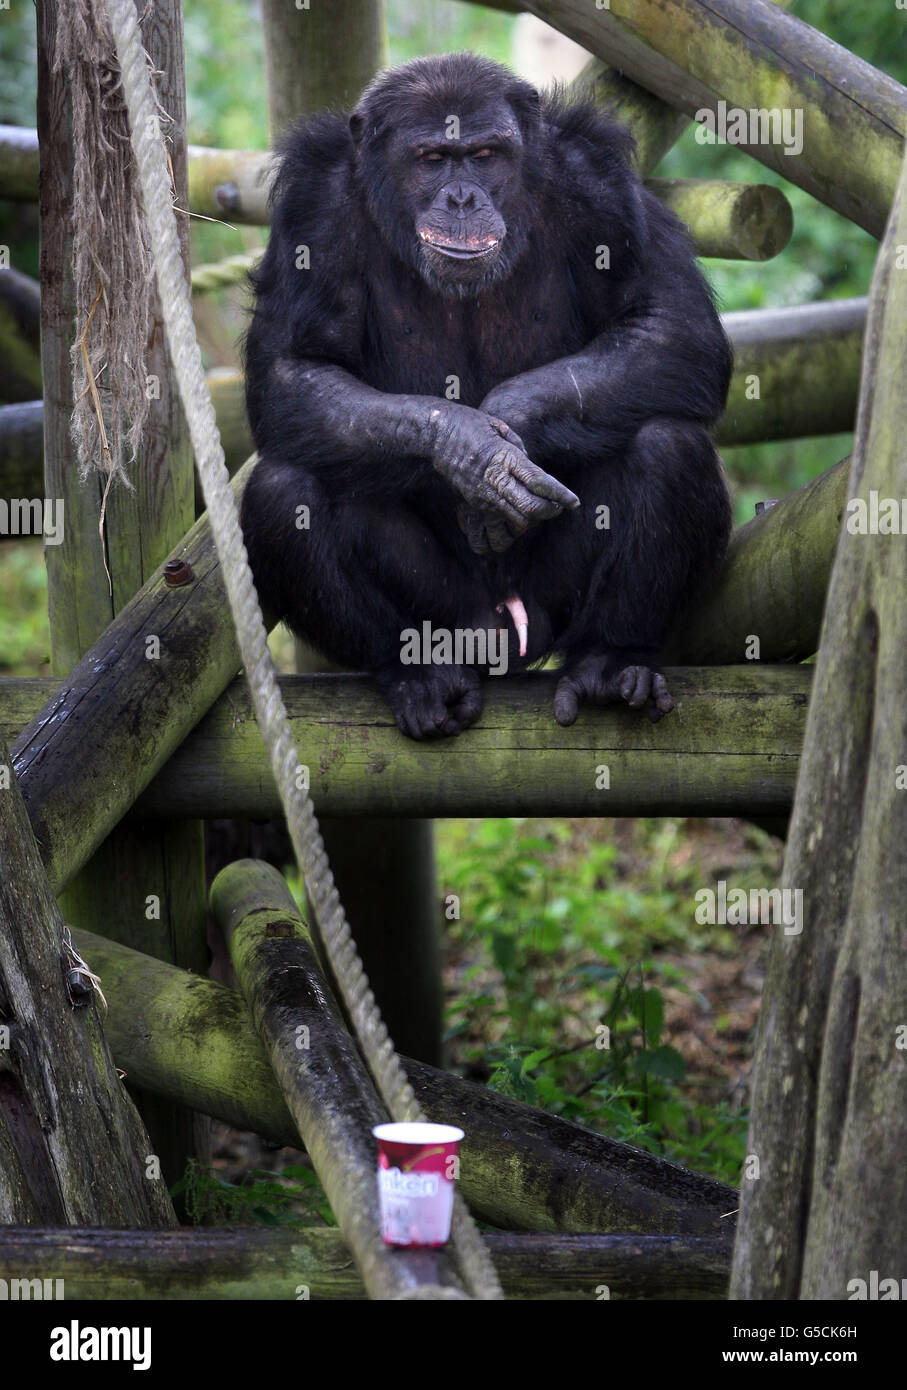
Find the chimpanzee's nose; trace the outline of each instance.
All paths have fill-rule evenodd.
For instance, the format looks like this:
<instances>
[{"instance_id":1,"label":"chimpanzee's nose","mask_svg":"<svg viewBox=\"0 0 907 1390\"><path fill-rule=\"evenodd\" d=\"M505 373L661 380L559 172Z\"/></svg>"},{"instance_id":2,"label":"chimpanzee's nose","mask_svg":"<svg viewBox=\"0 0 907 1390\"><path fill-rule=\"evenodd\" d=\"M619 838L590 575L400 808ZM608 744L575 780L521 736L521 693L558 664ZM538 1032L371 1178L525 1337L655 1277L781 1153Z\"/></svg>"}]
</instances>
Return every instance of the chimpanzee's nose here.
<instances>
[{"instance_id":1,"label":"chimpanzee's nose","mask_svg":"<svg viewBox=\"0 0 907 1390\"><path fill-rule=\"evenodd\" d=\"M447 207L449 212L471 211L474 207L475 200L473 190L466 188L461 184L454 187L449 187L447 191Z\"/></svg>"}]
</instances>

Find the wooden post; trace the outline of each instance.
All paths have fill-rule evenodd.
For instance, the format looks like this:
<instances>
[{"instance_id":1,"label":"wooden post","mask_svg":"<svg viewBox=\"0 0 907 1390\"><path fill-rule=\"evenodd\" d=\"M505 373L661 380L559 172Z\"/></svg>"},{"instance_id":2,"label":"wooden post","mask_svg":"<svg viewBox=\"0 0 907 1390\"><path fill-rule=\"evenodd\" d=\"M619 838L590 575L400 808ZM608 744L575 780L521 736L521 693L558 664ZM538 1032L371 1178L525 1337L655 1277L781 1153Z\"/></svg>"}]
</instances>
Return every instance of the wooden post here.
<instances>
[{"instance_id":1,"label":"wooden post","mask_svg":"<svg viewBox=\"0 0 907 1390\"><path fill-rule=\"evenodd\" d=\"M0 740L0 1095L0 1224L174 1225L175 1217L163 1176L156 1168L150 1142L111 1061L101 1022L102 1005L85 974L73 974L75 960L64 955L62 918L43 868L4 742Z\"/></svg>"},{"instance_id":2,"label":"wooden post","mask_svg":"<svg viewBox=\"0 0 907 1390\"><path fill-rule=\"evenodd\" d=\"M392 1039L399 1049L430 1062L440 1062L442 1005L441 990L440 915L434 857L433 827L429 821L358 820L354 826L327 820L319 823L337 887L366 970ZM375 71L386 62L383 0L338 0L330 6L297 11L283 0L263 0L263 16L268 85L269 128L272 147L295 119L333 103L351 107ZM297 670L325 670L325 658L300 644L297 651Z\"/></svg>"},{"instance_id":3,"label":"wooden post","mask_svg":"<svg viewBox=\"0 0 907 1390\"><path fill-rule=\"evenodd\" d=\"M140 456L129 470L135 491L114 485L108 500L103 548L98 530L104 479L98 472L81 486L69 430L72 401L69 351L73 332L73 293L71 281L73 151L67 109L66 74L51 72L57 10L45 0L39 0L39 78L38 123L42 155L40 189L42 314L46 496L65 501L64 544L47 549L53 668L58 675L66 675L192 523L194 512L193 464L182 410L169 371L159 307L145 357L148 375L157 379L159 394L153 403ZM103 920L121 940L202 973L207 969L203 836L200 822L176 827L164 824L116 830L62 898L63 912L72 924ZM179 0L164 0L149 10L143 32L145 45L159 73L159 97L171 117L170 148L177 203L185 208L188 196L182 20ZM141 1108L169 1182L182 1176L188 1154L205 1157L207 1126L151 1097ZM184 259L188 274L188 220L181 225Z\"/></svg>"},{"instance_id":4,"label":"wooden post","mask_svg":"<svg viewBox=\"0 0 907 1390\"><path fill-rule=\"evenodd\" d=\"M907 237L907 163L906 158L873 279L846 525L842 528L831 580L782 881L783 888L801 895L801 932L789 934L777 926L763 995L732 1296L741 1299L848 1299L860 1279L865 1299L872 1270L900 1297L907 1240L907 1194L904 1153L907 1136L907 1068L904 1047L904 904L907 899L907 773L907 718L902 682L907 638L907 559L903 522L907 481L904 441L907 430L907 273L902 264ZM872 501L889 519L872 526Z\"/></svg>"}]
</instances>

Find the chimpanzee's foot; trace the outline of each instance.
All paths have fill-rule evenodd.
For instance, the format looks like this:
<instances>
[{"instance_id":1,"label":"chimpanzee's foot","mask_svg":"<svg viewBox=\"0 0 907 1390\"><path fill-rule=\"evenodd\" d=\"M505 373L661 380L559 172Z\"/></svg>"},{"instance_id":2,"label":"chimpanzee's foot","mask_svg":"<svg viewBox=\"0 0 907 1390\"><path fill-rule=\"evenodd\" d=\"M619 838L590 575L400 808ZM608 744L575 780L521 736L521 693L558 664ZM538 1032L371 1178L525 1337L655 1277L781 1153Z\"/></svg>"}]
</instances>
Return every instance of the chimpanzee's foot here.
<instances>
[{"instance_id":1,"label":"chimpanzee's foot","mask_svg":"<svg viewBox=\"0 0 907 1390\"><path fill-rule=\"evenodd\" d=\"M585 657L568 667L557 685L554 702L555 719L563 726L573 725L582 703L601 705L624 701L633 709L645 709L654 724L675 707L663 674L645 664L632 663L632 653L611 653Z\"/></svg>"},{"instance_id":2,"label":"chimpanzee's foot","mask_svg":"<svg viewBox=\"0 0 907 1390\"><path fill-rule=\"evenodd\" d=\"M377 673L376 678L402 733L411 738L421 740L457 735L474 723L481 713L482 705L481 679L477 669L458 665L422 666L406 666L396 664Z\"/></svg>"}]
</instances>

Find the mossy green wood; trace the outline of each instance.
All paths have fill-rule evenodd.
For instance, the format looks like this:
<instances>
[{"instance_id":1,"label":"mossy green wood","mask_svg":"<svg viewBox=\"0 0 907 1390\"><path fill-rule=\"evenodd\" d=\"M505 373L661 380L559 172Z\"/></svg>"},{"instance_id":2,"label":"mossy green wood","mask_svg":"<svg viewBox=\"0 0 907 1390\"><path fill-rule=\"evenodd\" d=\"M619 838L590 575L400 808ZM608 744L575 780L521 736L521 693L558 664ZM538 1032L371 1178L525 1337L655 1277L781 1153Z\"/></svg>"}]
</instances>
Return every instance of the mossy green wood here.
<instances>
[{"instance_id":1,"label":"mossy green wood","mask_svg":"<svg viewBox=\"0 0 907 1390\"><path fill-rule=\"evenodd\" d=\"M829 576L846 504L849 462L847 458L733 533L724 566L704 597L679 619L666 646L666 659L711 662L739 661L755 654L760 661L800 661L816 653ZM751 646L754 638L758 639L758 652Z\"/></svg>"},{"instance_id":2,"label":"mossy green wood","mask_svg":"<svg viewBox=\"0 0 907 1390\"><path fill-rule=\"evenodd\" d=\"M687 114L635 81L623 71L610 66L599 58L592 57L571 84L571 90L578 93L590 92L596 103L611 112L616 120L630 129L636 142L636 163L641 173L650 173L679 139L690 123ZM788 9L793 0L775 0L779 8ZM548 23L557 24L552 18Z\"/></svg>"},{"instance_id":3,"label":"mossy green wood","mask_svg":"<svg viewBox=\"0 0 907 1390\"><path fill-rule=\"evenodd\" d=\"M649 179L646 186L685 223L693 235L698 256L760 261L768 260L781 252L789 241L793 228L793 213L789 203L782 191L770 185L705 179Z\"/></svg>"},{"instance_id":4,"label":"mossy green wood","mask_svg":"<svg viewBox=\"0 0 907 1390\"><path fill-rule=\"evenodd\" d=\"M174 1225L175 1217L165 1181L152 1162L154 1148L116 1073L101 1026L101 1005L96 996L86 1007L73 1008L66 981L73 960L63 960L63 920L42 866L4 741L0 741L0 975L0 1225L12 1223L123 1225Z\"/></svg>"},{"instance_id":5,"label":"mossy green wood","mask_svg":"<svg viewBox=\"0 0 907 1390\"><path fill-rule=\"evenodd\" d=\"M783 143L761 142L744 147L757 159L875 235L882 235L898 176L907 121L907 89L768 0L610 0L606 8L580 0L525 0L523 8L543 19L673 107L692 116L704 108L715 110L720 100L740 109L803 111L803 138L801 151L787 155Z\"/></svg>"},{"instance_id":6,"label":"mossy green wood","mask_svg":"<svg viewBox=\"0 0 907 1390\"><path fill-rule=\"evenodd\" d=\"M741 311L724 314L723 323L734 349L734 367L726 410L714 432L720 447L784 438L818 436L852 431L855 423L867 302L864 297L777 309Z\"/></svg>"},{"instance_id":7,"label":"mossy green wood","mask_svg":"<svg viewBox=\"0 0 907 1390\"><path fill-rule=\"evenodd\" d=\"M902 1277L907 1246L907 1068L904 1047L904 904L907 899L907 751L907 707L904 700L904 670L907 647L907 551L903 534L861 534L846 527L841 530L828 597L782 883L803 896L803 934L774 937L759 1027L748 1150L760 1164L744 1181L741 1230L735 1258L733 1296L745 1299L847 1299L851 1279ZM872 492L895 501L899 515L907 492L907 398L903 387L907 375L907 159L873 277L857 432L848 495L867 503Z\"/></svg>"},{"instance_id":8,"label":"mossy green wood","mask_svg":"<svg viewBox=\"0 0 907 1390\"><path fill-rule=\"evenodd\" d=\"M289 1230L253 1228L231 1229L204 1228L171 1232L82 1229L63 1232L45 1229L8 1228L0 1231L0 1267L4 1270L51 1269L64 1284L67 1300L349 1300L366 1298L365 1291L339 1230L311 1226ZM730 1250L728 1241L693 1236L520 1234L486 1231L485 1238L508 1297L521 1300L596 1299L606 1284L611 1299L718 1299L726 1297Z\"/></svg>"},{"instance_id":9,"label":"mossy green wood","mask_svg":"<svg viewBox=\"0 0 907 1390\"><path fill-rule=\"evenodd\" d=\"M371 1130L389 1119L319 966L311 936L279 871L256 860L240 860L221 871L211 887L211 910L227 941L236 974L281 1093L308 1152L371 1298L398 1298L424 1284L463 1288L448 1251L431 1252L392 1250L382 1240L377 1171L377 1144Z\"/></svg>"},{"instance_id":10,"label":"mossy green wood","mask_svg":"<svg viewBox=\"0 0 907 1390\"><path fill-rule=\"evenodd\" d=\"M466 735L427 747L402 738L381 695L367 677L336 675L281 678L281 686L317 807L332 816L700 814L725 815L786 813L791 803L812 680L809 666L772 666L755 662L735 667L668 668L668 677L678 707L657 726L623 706L584 712L570 730L557 725L551 713L556 674L540 673L488 681L484 714ZM279 813L278 800L244 680L233 684L192 733L187 730L193 711L178 710L184 724L167 726L168 741L177 735L172 756L145 790L144 750L119 746L99 764L101 788L109 776L118 795L95 809L89 795L95 785L79 760L66 776L56 767L38 779L42 764L33 764L32 815L41 832L52 879L65 875L83 852L80 837L101 833L111 816L129 810L128 790L136 792L135 814L142 817L268 817ZM52 682L0 680L0 729L13 733L46 701ZM103 720L110 698L103 685L82 699ZM127 716L132 704L127 684L117 685L117 708ZM127 668L122 681L136 680Z\"/></svg>"},{"instance_id":11,"label":"mossy green wood","mask_svg":"<svg viewBox=\"0 0 907 1390\"><path fill-rule=\"evenodd\" d=\"M499 1226L540 1231L685 1233L722 1237L737 1205L737 1193L723 1183L410 1059L403 1060L421 1105L432 1120L461 1126L465 1132L461 1184L464 1196L478 1217ZM246 1005L239 993L83 930L77 938L81 950L100 975L111 1007L104 1025L116 1059L141 1084L279 1144L299 1145L300 1139Z\"/></svg>"},{"instance_id":12,"label":"mossy green wood","mask_svg":"<svg viewBox=\"0 0 907 1390\"><path fill-rule=\"evenodd\" d=\"M172 554L191 567L192 581L180 587L168 588L161 567L105 630L15 742L12 753L45 865L57 892L70 881L238 671L240 661L224 585L207 517L196 523ZM160 639L160 659L148 660L149 639ZM249 472L248 466L234 479L233 487L240 496Z\"/></svg>"},{"instance_id":13,"label":"mossy green wood","mask_svg":"<svg viewBox=\"0 0 907 1390\"><path fill-rule=\"evenodd\" d=\"M0 123L0 197L14 201L34 202L37 196L38 176L38 152L36 131L29 129Z\"/></svg>"}]
</instances>

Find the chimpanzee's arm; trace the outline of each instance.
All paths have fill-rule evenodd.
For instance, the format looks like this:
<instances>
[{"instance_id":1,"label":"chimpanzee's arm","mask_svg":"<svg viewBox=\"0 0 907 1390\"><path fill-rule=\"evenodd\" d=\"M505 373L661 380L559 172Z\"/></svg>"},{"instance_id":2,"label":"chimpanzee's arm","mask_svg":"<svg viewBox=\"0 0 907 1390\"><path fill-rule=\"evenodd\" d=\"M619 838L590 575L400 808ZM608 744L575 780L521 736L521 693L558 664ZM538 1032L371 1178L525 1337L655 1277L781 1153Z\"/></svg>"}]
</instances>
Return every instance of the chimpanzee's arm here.
<instances>
[{"instance_id":1,"label":"chimpanzee's arm","mask_svg":"<svg viewBox=\"0 0 907 1390\"><path fill-rule=\"evenodd\" d=\"M370 386L339 365L322 361L279 357L266 366L264 392L256 393L254 431L258 448L276 457L298 460L311 473L329 480L332 490L390 498L424 484L429 466L442 476L468 506L485 508L496 514L514 536L531 524L579 504L571 491L528 460L518 437L505 423L490 418L486 413L430 396L385 393ZM246 353L250 367L256 358L252 337Z\"/></svg>"},{"instance_id":2,"label":"chimpanzee's arm","mask_svg":"<svg viewBox=\"0 0 907 1390\"><path fill-rule=\"evenodd\" d=\"M431 458L439 403L434 397L389 394L370 387L342 366L329 361L278 356L264 365L263 382L256 393L254 431L258 449L286 458L296 458L312 473L329 479L338 491L355 488L361 494L396 495L414 486L425 474ZM251 340L247 351L251 364L254 360L255 348Z\"/></svg>"},{"instance_id":3,"label":"chimpanzee's arm","mask_svg":"<svg viewBox=\"0 0 907 1390\"><path fill-rule=\"evenodd\" d=\"M613 277L605 287L610 312L603 315L605 322L581 351L502 382L487 395L480 408L506 421L521 436L531 459L569 481L570 465L625 446L646 421L660 416L710 423L719 417L725 405L731 366L731 352L706 284L690 255L689 244L677 223L646 194L651 225L646 256L624 283L616 287ZM592 301L596 293L595 275L587 273L579 291Z\"/></svg>"}]
</instances>

